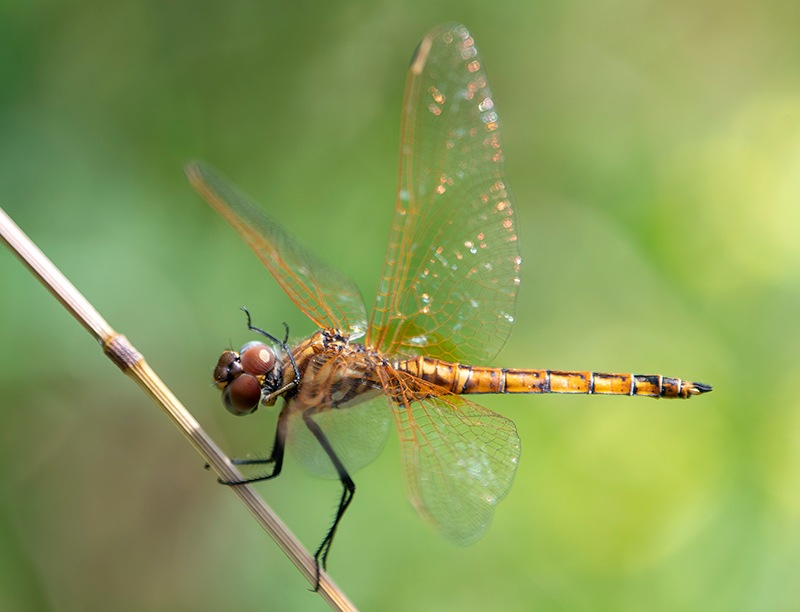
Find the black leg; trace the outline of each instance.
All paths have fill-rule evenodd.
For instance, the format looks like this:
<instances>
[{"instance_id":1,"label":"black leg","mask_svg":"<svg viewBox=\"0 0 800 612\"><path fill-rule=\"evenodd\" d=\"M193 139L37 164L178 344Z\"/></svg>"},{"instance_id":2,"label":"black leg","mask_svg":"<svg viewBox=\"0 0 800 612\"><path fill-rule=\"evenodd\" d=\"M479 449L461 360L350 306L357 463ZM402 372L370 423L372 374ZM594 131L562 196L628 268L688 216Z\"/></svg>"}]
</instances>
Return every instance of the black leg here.
<instances>
[{"instance_id":1,"label":"black leg","mask_svg":"<svg viewBox=\"0 0 800 612\"><path fill-rule=\"evenodd\" d=\"M251 316L249 312L246 307L241 307L241 310L246 314L247 320L247 325L248 329L257 333L265 337L272 342L277 345L282 346L286 346L286 340L288 340L288 326L284 323L286 327L286 339L282 342L272 335L265 331L252 325Z\"/></svg>"},{"instance_id":2,"label":"black leg","mask_svg":"<svg viewBox=\"0 0 800 612\"><path fill-rule=\"evenodd\" d=\"M278 476L281 472L284 455L289 413L288 409L285 405L278 418L276 429L275 438L269 458L237 459L231 460L234 465L267 465L271 464L273 467L272 472L266 475L246 479L239 481L230 481L218 480L222 484L233 486L262 481L272 479Z\"/></svg>"},{"instance_id":3,"label":"black leg","mask_svg":"<svg viewBox=\"0 0 800 612\"><path fill-rule=\"evenodd\" d=\"M294 387L298 387L300 382L300 374L296 362L288 344L289 332L289 327L287 323L283 322L285 333L284 340L280 341L275 337L263 330L252 325L251 316L247 308L243 306L241 309L246 315L247 319L247 325L248 329L262 335L280 347L287 355L292 365L295 374L294 379Z\"/></svg>"},{"instance_id":4,"label":"black leg","mask_svg":"<svg viewBox=\"0 0 800 612\"><path fill-rule=\"evenodd\" d=\"M303 421L328 455L336 470L343 488L335 518L324 539L314 554L316 565L316 578L314 592L319 588L320 568L326 569L327 560L336 530L355 493L355 485L353 481L322 430L312 417L319 411L311 407L303 413Z\"/></svg>"}]
</instances>

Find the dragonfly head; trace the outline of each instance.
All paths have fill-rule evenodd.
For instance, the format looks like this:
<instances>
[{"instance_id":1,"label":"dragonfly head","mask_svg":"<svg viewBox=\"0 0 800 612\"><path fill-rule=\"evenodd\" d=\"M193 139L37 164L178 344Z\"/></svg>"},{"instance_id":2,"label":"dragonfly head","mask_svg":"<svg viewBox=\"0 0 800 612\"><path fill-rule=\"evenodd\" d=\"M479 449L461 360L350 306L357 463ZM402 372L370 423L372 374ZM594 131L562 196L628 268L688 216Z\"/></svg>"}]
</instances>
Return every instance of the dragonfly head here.
<instances>
[{"instance_id":1,"label":"dragonfly head","mask_svg":"<svg viewBox=\"0 0 800 612\"><path fill-rule=\"evenodd\" d=\"M274 379L279 366L273 349L265 344L257 341L245 344L238 352L227 350L222 353L214 370L214 381L218 388L222 390L222 401L227 410L234 415L241 416L253 413L257 409L262 397L262 391L265 381Z\"/></svg>"}]
</instances>

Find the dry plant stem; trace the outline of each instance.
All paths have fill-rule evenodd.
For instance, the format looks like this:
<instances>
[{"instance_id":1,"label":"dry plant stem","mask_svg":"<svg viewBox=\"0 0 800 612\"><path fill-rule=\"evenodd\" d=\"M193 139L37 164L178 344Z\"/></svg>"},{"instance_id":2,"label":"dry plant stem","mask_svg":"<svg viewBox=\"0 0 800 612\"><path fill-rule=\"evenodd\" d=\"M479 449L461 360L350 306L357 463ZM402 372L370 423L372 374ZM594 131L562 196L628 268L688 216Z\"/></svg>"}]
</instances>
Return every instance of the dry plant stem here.
<instances>
[{"instance_id":1,"label":"dry plant stem","mask_svg":"<svg viewBox=\"0 0 800 612\"><path fill-rule=\"evenodd\" d=\"M201 428L199 424L153 371L141 355L124 336L117 333L54 265L19 228L0 207L0 237L18 257L58 300L89 332L101 345L105 354L127 375L133 379L164 411L185 435L208 464L226 481L243 481L242 476L228 458ZM314 560L301 544L250 485L226 487L239 497L251 513L313 586L316 575ZM353 605L325 572L320 571L319 593L335 610L355 610Z\"/></svg>"}]
</instances>

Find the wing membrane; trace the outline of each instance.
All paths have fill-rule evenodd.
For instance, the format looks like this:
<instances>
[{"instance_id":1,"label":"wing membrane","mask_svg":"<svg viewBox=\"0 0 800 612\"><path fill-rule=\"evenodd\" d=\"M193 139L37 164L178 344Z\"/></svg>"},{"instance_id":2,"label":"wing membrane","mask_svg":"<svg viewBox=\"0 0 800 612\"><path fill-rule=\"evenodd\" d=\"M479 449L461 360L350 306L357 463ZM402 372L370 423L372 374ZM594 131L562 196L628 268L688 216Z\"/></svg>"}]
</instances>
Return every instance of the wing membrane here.
<instances>
[{"instance_id":1,"label":"wing membrane","mask_svg":"<svg viewBox=\"0 0 800 612\"><path fill-rule=\"evenodd\" d=\"M320 426L337 455L351 475L374 460L384 447L390 426L391 416L384 397L380 396L357 405L324 411L312 417ZM335 479L340 477L330 459L322 447L303 422L301 413L294 409L289 418L289 430L287 445L294 458L309 472L322 478Z\"/></svg>"},{"instance_id":2,"label":"wing membrane","mask_svg":"<svg viewBox=\"0 0 800 612\"><path fill-rule=\"evenodd\" d=\"M423 354L451 361L485 362L495 357L509 336L514 318L520 266L514 210L504 175L499 123L481 59L465 26L451 24L434 29L421 42L408 73L402 120L400 182L384 271L371 320L367 343L387 354Z\"/></svg>"},{"instance_id":3,"label":"wing membrane","mask_svg":"<svg viewBox=\"0 0 800 612\"><path fill-rule=\"evenodd\" d=\"M186 172L193 186L230 224L252 249L291 299L319 328L334 328L349 332L355 337L363 335L366 329L366 310L360 293L351 279L322 262L290 235L271 217L257 206L246 196L231 186L225 178L207 164L193 162L186 165Z\"/></svg>"},{"instance_id":4,"label":"wing membrane","mask_svg":"<svg viewBox=\"0 0 800 612\"><path fill-rule=\"evenodd\" d=\"M403 372L380 370L384 387L392 399L393 411L403 448L404 465L411 501L421 514L429 519L447 537L458 544L467 545L479 539L489 526L496 506L510 490L521 450L519 437L512 421L462 397L453 394Z\"/></svg>"}]
</instances>

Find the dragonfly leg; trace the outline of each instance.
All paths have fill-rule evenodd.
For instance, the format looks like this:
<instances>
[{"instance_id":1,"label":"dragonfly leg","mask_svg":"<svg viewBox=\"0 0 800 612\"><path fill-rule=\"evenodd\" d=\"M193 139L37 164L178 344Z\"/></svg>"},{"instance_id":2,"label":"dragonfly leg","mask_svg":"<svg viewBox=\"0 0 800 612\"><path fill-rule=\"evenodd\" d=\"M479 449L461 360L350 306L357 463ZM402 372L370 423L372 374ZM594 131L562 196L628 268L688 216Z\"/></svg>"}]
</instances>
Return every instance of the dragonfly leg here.
<instances>
[{"instance_id":1,"label":"dragonfly leg","mask_svg":"<svg viewBox=\"0 0 800 612\"><path fill-rule=\"evenodd\" d=\"M288 391L297 387L300 381L296 379L284 385L280 388L275 391L264 396L260 400L263 404L267 405L271 405L270 402L275 400L284 394ZM292 358L291 358L293 363L293 356Z\"/></svg>"},{"instance_id":2,"label":"dragonfly leg","mask_svg":"<svg viewBox=\"0 0 800 612\"><path fill-rule=\"evenodd\" d=\"M267 399L273 396L278 396L288 390L299 386L300 382L300 374L294 357L288 344L289 334L289 325L285 322L282 323L285 330L284 340L280 341L276 337L265 331L252 325L251 315L245 306L240 309L246 314L247 320L247 325L248 329L262 335L281 348L287 355L292 365L295 374L293 382L286 385L279 390L269 395Z\"/></svg>"},{"instance_id":3,"label":"dragonfly leg","mask_svg":"<svg viewBox=\"0 0 800 612\"><path fill-rule=\"evenodd\" d=\"M319 410L312 408L307 410L302 414L304 422L329 457L336 470L343 488L342 493L333 523L316 551L314 555L316 566L316 578L314 592L319 588L320 567L326 569L327 560L336 530L340 522L352 500L355 492L355 484L322 430L313 419L313 415Z\"/></svg>"},{"instance_id":4,"label":"dragonfly leg","mask_svg":"<svg viewBox=\"0 0 800 612\"><path fill-rule=\"evenodd\" d=\"M284 455L289 413L288 409L284 407L279 416L272 450L268 458L260 458L232 459L233 465L273 465L272 471L268 474L236 481L226 481L219 478L219 483L230 486L246 484L272 479L278 476L281 472Z\"/></svg>"},{"instance_id":5,"label":"dragonfly leg","mask_svg":"<svg viewBox=\"0 0 800 612\"><path fill-rule=\"evenodd\" d=\"M288 333L288 325L286 328L286 339L283 341L277 339L276 337L265 331L252 325L251 316L247 308L243 306L241 309L246 315L247 319L247 325L248 329L262 335L275 344L283 347L287 347Z\"/></svg>"}]
</instances>

